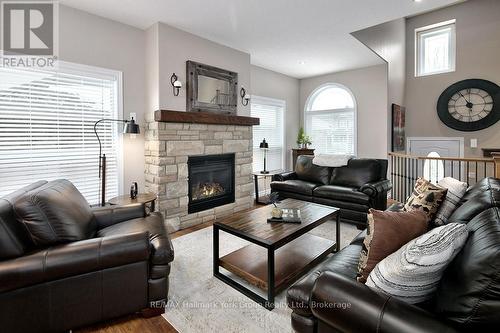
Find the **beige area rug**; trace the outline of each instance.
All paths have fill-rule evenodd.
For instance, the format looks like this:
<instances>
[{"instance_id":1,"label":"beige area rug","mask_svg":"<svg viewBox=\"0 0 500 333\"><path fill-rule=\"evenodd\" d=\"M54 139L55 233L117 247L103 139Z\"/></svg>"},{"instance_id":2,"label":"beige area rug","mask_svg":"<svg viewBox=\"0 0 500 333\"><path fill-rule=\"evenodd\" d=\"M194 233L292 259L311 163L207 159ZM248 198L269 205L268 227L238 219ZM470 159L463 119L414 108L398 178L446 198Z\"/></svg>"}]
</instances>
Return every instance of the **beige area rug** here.
<instances>
[{"instance_id":1,"label":"beige area rug","mask_svg":"<svg viewBox=\"0 0 500 333\"><path fill-rule=\"evenodd\" d=\"M175 256L170 276L169 300L163 317L181 333L202 332L293 332L290 322L291 311L286 305L286 290L278 295L275 300L276 308L270 312L228 285L213 277L212 258L212 226L186 235L173 240ZM225 255L250 243L220 231L220 256ZM341 223L341 247L345 246L360 232L353 225ZM335 239L335 222L331 221L323 224L310 233L330 239ZM226 274L230 273L221 268L221 272Z\"/></svg>"}]
</instances>

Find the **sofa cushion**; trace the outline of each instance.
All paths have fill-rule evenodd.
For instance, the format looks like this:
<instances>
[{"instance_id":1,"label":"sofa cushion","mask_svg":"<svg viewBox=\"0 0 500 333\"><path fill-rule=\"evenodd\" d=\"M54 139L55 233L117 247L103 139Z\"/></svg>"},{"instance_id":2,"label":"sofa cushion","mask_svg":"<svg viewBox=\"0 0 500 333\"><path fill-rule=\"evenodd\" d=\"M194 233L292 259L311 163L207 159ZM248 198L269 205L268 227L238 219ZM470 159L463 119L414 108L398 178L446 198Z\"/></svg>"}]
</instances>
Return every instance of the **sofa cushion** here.
<instances>
[{"instance_id":1,"label":"sofa cushion","mask_svg":"<svg viewBox=\"0 0 500 333\"><path fill-rule=\"evenodd\" d=\"M312 289L316 280L323 271L330 271L348 278L355 280L357 271L357 265L359 258L359 254L362 246L354 243L353 245L349 245L328 259L321 265L289 288L287 292L287 302L289 307L297 313L308 316L312 314L309 306Z\"/></svg>"},{"instance_id":2,"label":"sofa cushion","mask_svg":"<svg viewBox=\"0 0 500 333\"><path fill-rule=\"evenodd\" d=\"M367 183L379 180L381 172L381 165L379 161L375 159L368 159L354 158L349 160L348 165L341 167L333 168L330 184L335 185L359 188Z\"/></svg>"},{"instance_id":3,"label":"sofa cushion","mask_svg":"<svg viewBox=\"0 0 500 333\"><path fill-rule=\"evenodd\" d=\"M487 331L488 327L500 327L500 208L494 207L485 210L473 218L467 225L470 232L466 243L463 249L449 266L441 281L434 300L434 311L440 317L444 317L456 323L466 331L476 332Z\"/></svg>"},{"instance_id":4,"label":"sofa cushion","mask_svg":"<svg viewBox=\"0 0 500 333\"><path fill-rule=\"evenodd\" d=\"M357 190L357 188L348 187L333 185L323 185L315 188L312 194L316 197L327 198L334 200L339 200L367 205L369 204L370 197L366 194Z\"/></svg>"},{"instance_id":5,"label":"sofa cushion","mask_svg":"<svg viewBox=\"0 0 500 333\"><path fill-rule=\"evenodd\" d=\"M55 244L80 240L89 238L93 235L95 227L94 217L89 205L85 199L72 183L66 180L55 180L24 194L14 204L14 210L19 220L26 226L31 237L34 243L39 246L53 245Z\"/></svg>"},{"instance_id":6,"label":"sofa cushion","mask_svg":"<svg viewBox=\"0 0 500 333\"><path fill-rule=\"evenodd\" d=\"M298 157L296 163L295 172L298 178L298 179L325 185L328 184L330 178L331 170L330 168L326 167L317 166L313 164L313 156L302 155Z\"/></svg>"},{"instance_id":7,"label":"sofa cushion","mask_svg":"<svg viewBox=\"0 0 500 333\"><path fill-rule=\"evenodd\" d=\"M435 228L425 234L409 242L377 264L368 277L366 284L370 287L383 292L411 304L417 304L431 299L435 293L446 268L465 245L468 235L467 227L463 224L452 223Z\"/></svg>"},{"instance_id":8,"label":"sofa cushion","mask_svg":"<svg viewBox=\"0 0 500 333\"><path fill-rule=\"evenodd\" d=\"M319 184L315 183L302 180L288 180L281 182L271 182L271 188L273 191L284 192L292 192L301 194L309 196L313 196L313 191Z\"/></svg>"},{"instance_id":9,"label":"sofa cushion","mask_svg":"<svg viewBox=\"0 0 500 333\"><path fill-rule=\"evenodd\" d=\"M24 254L33 244L26 229L23 224L18 222L15 216L13 208L13 202L18 198L28 192L47 183L47 181L39 181L22 188L0 199L0 260L18 257Z\"/></svg>"},{"instance_id":10,"label":"sofa cushion","mask_svg":"<svg viewBox=\"0 0 500 333\"><path fill-rule=\"evenodd\" d=\"M145 218L138 218L115 224L98 231L97 236L102 237L113 236L125 234L146 232L149 234L149 238L152 249L151 262L156 265L165 265L171 262L174 258L174 254L173 247L165 229L162 215L159 213L153 213Z\"/></svg>"},{"instance_id":11,"label":"sofa cushion","mask_svg":"<svg viewBox=\"0 0 500 333\"><path fill-rule=\"evenodd\" d=\"M454 211L448 220L449 222L458 223L467 223L473 219L473 218L481 213L486 210L493 207L500 207L500 190L492 188L483 192L476 192L474 196L470 196L468 191L466 194L468 196L468 200L466 201L459 207Z\"/></svg>"},{"instance_id":12,"label":"sofa cushion","mask_svg":"<svg viewBox=\"0 0 500 333\"><path fill-rule=\"evenodd\" d=\"M447 189L441 187L433 184L427 180L423 178L418 178L416 182L411 196L410 196L405 204L404 209L406 211L420 210L427 214L429 221L432 221L436 213L440 207L446 196Z\"/></svg>"},{"instance_id":13,"label":"sofa cushion","mask_svg":"<svg viewBox=\"0 0 500 333\"><path fill-rule=\"evenodd\" d=\"M367 235L364 240L359 262L357 281L365 283L368 276L375 266L379 262L411 240L425 233L428 227L428 219L426 214L420 211L406 212L394 212L386 211L386 212L370 209L368 216L368 222Z\"/></svg>"}]
</instances>

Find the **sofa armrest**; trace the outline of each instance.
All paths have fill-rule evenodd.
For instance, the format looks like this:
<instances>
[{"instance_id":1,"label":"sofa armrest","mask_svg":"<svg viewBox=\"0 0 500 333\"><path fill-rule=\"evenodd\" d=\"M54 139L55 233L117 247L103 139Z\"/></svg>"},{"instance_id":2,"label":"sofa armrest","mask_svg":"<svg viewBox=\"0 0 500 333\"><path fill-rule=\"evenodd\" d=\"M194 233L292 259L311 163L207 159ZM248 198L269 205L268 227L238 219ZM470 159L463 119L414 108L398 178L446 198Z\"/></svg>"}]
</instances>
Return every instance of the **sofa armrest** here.
<instances>
[{"instance_id":1,"label":"sofa armrest","mask_svg":"<svg viewBox=\"0 0 500 333\"><path fill-rule=\"evenodd\" d=\"M313 288L311 301L312 311L317 318L339 331L344 332L430 332L457 332L454 328L443 321L439 320L431 314L420 308L391 297L383 293L374 290L359 282L331 272L323 272L317 280Z\"/></svg>"},{"instance_id":2,"label":"sofa armrest","mask_svg":"<svg viewBox=\"0 0 500 333\"><path fill-rule=\"evenodd\" d=\"M272 181L283 181L295 179L298 179L297 174L294 172L284 172L282 173L273 175L272 177Z\"/></svg>"},{"instance_id":3,"label":"sofa armrest","mask_svg":"<svg viewBox=\"0 0 500 333\"><path fill-rule=\"evenodd\" d=\"M21 257L0 262L0 292L3 292L46 282L128 264L142 261L146 262L149 258L150 248L148 233L136 233L123 235L89 239L46 248Z\"/></svg>"},{"instance_id":4,"label":"sofa armrest","mask_svg":"<svg viewBox=\"0 0 500 333\"><path fill-rule=\"evenodd\" d=\"M375 197L392 189L392 184L390 180L379 180L381 181L371 182L363 185L360 189L360 191L366 194L371 197Z\"/></svg>"},{"instance_id":5,"label":"sofa armrest","mask_svg":"<svg viewBox=\"0 0 500 333\"><path fill-rule=\"evenodd\" d=\"M96 207L92 209L96 222L97 230L99 230L112 225L129 220L137 218L142 218L146 216L144 204L138 204L133 206L121 207L120 206L114 207Z\"/></svg>"}]
</instances>

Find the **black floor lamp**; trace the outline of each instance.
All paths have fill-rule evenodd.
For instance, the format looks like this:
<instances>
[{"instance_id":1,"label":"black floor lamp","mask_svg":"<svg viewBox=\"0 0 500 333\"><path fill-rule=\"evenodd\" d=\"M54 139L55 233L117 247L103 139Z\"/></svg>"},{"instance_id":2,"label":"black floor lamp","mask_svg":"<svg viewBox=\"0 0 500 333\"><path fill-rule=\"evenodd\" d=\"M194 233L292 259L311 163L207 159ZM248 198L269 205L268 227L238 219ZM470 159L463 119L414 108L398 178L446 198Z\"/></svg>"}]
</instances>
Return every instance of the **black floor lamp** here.
<instances>
[{"instance_id":1,"label":"black floor lamp","mask_svg":"<svg viewBox=\"0 0 500 333\"><path fill-rule=\"evenodd\" d=\"M270 172L266 170L266 164L267 152L269 148L268 141L267 143L265 137L261 143L259 148L263 150L263 168L264 170L259 173L263 174L267 174Z\"/></svg>"},{"instance_id":2,"label":"black floor lamp","mask_svg":"<svg viewBox=\"0 0 500 333\"><path fill-rule=\"evenodd\" d=\"M101 199L101 203L100 201L101 206L105 206L105 202L106 202L105 198L106 176L106 155L102 153L102 146L101 141L97 132L97 125L102 122L120 122L125 123L123 134L140 134L140 129L138 124L136 124L134 119L132 116L131 120L107 119L100 119L94 123L94 132L98 140L99 144L99 178L101 181L100 187Z\"/></svg>"}]
</instances>

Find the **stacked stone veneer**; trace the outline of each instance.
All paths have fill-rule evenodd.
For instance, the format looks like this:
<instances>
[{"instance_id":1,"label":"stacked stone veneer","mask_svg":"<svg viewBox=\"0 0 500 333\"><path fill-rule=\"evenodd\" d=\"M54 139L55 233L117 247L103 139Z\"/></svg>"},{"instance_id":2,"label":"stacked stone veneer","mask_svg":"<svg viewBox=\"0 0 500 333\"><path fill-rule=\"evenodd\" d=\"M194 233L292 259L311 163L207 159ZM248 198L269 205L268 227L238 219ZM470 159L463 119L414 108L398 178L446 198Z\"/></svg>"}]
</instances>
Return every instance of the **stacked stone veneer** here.
<instances>
[{"instance_id":1,"label":"stacked stone veneer","mask_svg":"<svg viewBox=\"0 0 500 333\"><path fill-rule=\"evenodd\" d=\"M169 232L175 231L230 215L235 212L247 209L251 207L253 200L252 165L252 126L216 125L156 122L149 122L145 136L145 170L146 190L158 193L157 209L164 215L166 226ZM222 153L235 153L235 202L193 214L188 214L188 156L224 154Z\"/></svg>"}]
</instances>

